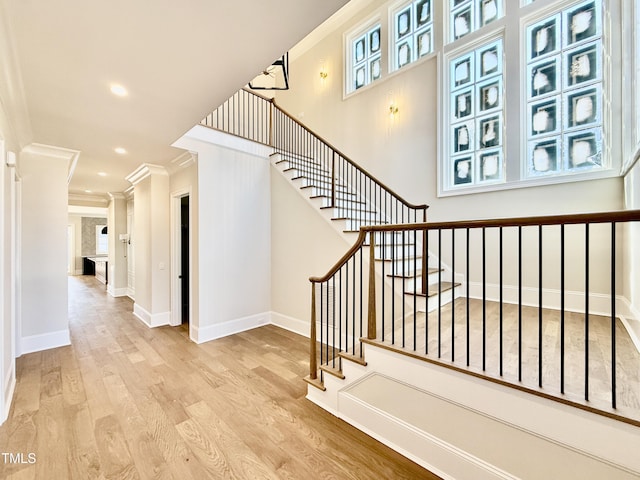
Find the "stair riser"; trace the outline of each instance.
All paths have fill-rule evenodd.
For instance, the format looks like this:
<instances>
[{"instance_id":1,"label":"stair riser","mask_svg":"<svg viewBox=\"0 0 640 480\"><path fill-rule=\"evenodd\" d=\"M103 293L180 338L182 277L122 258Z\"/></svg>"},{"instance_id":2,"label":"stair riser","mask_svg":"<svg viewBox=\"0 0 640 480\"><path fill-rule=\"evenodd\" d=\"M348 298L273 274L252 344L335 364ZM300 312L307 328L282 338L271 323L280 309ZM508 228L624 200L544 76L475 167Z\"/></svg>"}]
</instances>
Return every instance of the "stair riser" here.
<instances>
[{"instance_id":1,"label":"stair riser","mask_svg":"<svg viewBox=\"0 0 640 480\"><path fill-rule=\"evenodd\" d=\"M361 202L357 200L353 199L344 199L336 198L335 205L333 206L337 209L340 209L348 211L357 211L360 209L365 209L369 210L369 208ZM324 198L322 204L323 207L330 207L332 202L331 198Z\"/></svg>"},{"instance_id":2,"label":"stair riser","mask_svg":"<svg viewBox=\"0 0 640 480\"><path fill-rule=\"evenodd\" d=\"M342 211L342 212L334 216L334 218L338 218L345 217L347 213L356 218L348 218L346 221L346 229L349 230L358 231L361 226L376 225L381 225L384 220L380 220L375 213L368 214L355 212Z\"/></svg>"},{"instance_id":3,"label":"stair riser","mask_svg":"<svg viewBox=\"0 0 640 480\"><path fill-rule=\"evenodd\" d=\"M376 244L374 249L376 258L378 259L382 259L384 254L384 259L399 258L405 256L409 256L413 257L415 254L415 245L397 245L393 246L389 245L382 246ZM417 267L420 267L419 263Z\"/></svg>"},{"instance_id":4,"label":"stair riser","mask_svg":"<svg viewBox=\"0 0 640 480\"><path fill-rule=\"evenodd\" d=\"M320 188L315 186L307 188L309 195L313 197L326 197L328 201L331 198L332 192L331 188ZM358 200L359 198L357 194L349 191L347 187L343 186L336 189L336 198L343 200Z\"/></svg>"},{"instance_id":5,"label":"stair riser","mask_svg":"<svg viewBox=\"0 0 640 480\"><path fill-rule=\"evenodd\" d=\"M440 304L443 306L449 304L455 296L456 299L460 296L462 291L460 286L454 288L443 292L442 292L441 296L435 295L431 297L418 296L416 299L416 305L417 311L424 312L432 312L438 308L438 298L440 298ZM406 295L410 302L412 302L411 295Z\"/></svg>"},{"instance_id":6,"label":"stair riser","mask_svg":"<svg viewBox=\"0 0 640 480\"><path fill-rule=\"evenodd\" d=\"M437 272L428 275L427 281L428 285L437 285L439 278ZM414 279L410 278L405 280L406 284L406 291L414 291ZM442 272L441 281L445 282L446 281L451 281L451 275L447 272ZM416 282L418 286L418 290L422 289L421 288L421 278L422 278L419 274L416 279Z\"/></svg>"},{"instance_id":7,"label":"stair riser","mask_svg":"<svg viewBox=\"0 0 640 480\"><path fill-rule=\"evenodd\" d=\"M329 175L329 169L325 166L317 163L292 161L284 160L276 165L284 170L292 168L297 169L303 171L316 172L320 172Z\"/></svg>"}]
</instances>

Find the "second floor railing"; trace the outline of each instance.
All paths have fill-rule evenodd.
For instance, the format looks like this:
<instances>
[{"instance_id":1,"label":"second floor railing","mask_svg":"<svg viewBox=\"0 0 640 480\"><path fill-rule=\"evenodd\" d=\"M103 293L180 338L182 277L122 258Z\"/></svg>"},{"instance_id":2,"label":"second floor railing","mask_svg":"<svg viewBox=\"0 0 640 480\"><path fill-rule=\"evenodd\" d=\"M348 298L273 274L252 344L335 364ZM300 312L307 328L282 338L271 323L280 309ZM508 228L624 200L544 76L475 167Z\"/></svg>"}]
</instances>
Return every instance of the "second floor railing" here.
<instances>
[{"instance_id":1,"label":"second floor railing","mask_svg":"<svg viewBox=\"0 0 640 480\"><path fill-rule=\"evenodd\" d=\"M213 112L202 119L202 125L270 146L287 162L289 169L294 170L298 176L305 179L306 186L313 189L312 196L324 199L324 207L333 209L333 217L348 219L347 230L357 231L363 225L373 225L426 222L427 205L410 203L401 196L275 104L275 101L243 89L237 92Z\"/></svg>"},{"instance_id":2,"label":"second floor railing","mask_svg":"<svg viewBox=\"0 0 640 480\"><path fill-rule=\"evenodd\" d=\"M640 237L640 211L401 225L375 225L362 227L357 241L326 275L311 278L311 342L309 382L321 387L324 373L340 375L341 356L364 362L361 342L369 343L465 373L640 426L640 353L625 325L640 321L623 317L634 313L622 312L625 296L633 295L632 241ZM429 261L427 270L421 270L417 254L406 246L417 243L425 237ZM421 275L429 278L427 293L420 292Z\"/></svg>"}]
</instances>

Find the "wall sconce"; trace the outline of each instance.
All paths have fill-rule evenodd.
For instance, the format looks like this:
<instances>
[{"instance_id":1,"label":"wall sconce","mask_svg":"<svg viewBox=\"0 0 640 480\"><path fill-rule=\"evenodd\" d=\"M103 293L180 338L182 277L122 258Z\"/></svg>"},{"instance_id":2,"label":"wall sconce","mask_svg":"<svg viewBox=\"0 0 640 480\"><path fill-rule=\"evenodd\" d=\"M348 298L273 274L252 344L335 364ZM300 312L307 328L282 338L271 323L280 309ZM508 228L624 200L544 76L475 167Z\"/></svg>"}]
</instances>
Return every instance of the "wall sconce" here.
<instances>
[{"instance_id":1,"label":"wall sconce","mask_svg":"<svg viewBox=\"0 0 640 480\"><path fill-rule=\"evenodd\" d=\"M324 81L328 77L328 73L323 69L322 68L319 74L322 81L323 80Z\"/></svg>"},{"instance_id":2,"label":"wall sconce","mask_svg":"<svg viewBox=\"0 0 640 480\"><path fill-rule=\"evenodd\" d=\"M399 110L398 106L394 103L396 102L392 102L389 107L389 114L391 119L393 119L394 118L397 113L398 115Z\"/></svg>"}]
</instances>

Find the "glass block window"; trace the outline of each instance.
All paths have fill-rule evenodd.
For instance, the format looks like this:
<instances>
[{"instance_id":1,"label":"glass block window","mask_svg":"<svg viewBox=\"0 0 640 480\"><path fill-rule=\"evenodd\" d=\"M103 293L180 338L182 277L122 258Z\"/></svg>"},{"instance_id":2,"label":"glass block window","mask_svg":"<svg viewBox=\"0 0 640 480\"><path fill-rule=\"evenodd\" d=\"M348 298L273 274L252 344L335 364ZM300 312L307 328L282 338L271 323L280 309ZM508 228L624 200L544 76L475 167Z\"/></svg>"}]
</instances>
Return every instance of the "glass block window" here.
<instances>
[{"instance_id":1,"label":"glass block window","mask_svg":"<svg viewBox=\"0 0 640 480\"><path fill-rule=\"evenodd\" d=\"M500 18L504 15L503 6L503 0L449 0L450 24L449 22L450 41L455 41L480 28Z\"/></svg>"},{"instance_id":2,"label":"glass block window","mask_svg":"<svg viewBox=\"0 0 640 480\"><path fill-rule=\"evenodd\" d=\"M449 155L449 186L453 187L500 182L504 180L503 151L504 122L503 105L503 40L498 39L450 60L449 65Z\"/></svg>"},{"instance_id":3,"label":"glass block window","mask_svg":"<svg viewBox=\"0 0 640 480\"><path fill-rule=\"evenodd\" d=\"M351 56L351 82L350 91L354 91L373 82L382 77L381 52L381 35L380 24L377 24L350 42Z\"/></svg>"},{"instance_id":4,"label":"glass block window","mask_svg":"<svg viewBox=\"0 0 640 480\"><path fill-rule=\"evenodd\" d=\"M392 70L397 70L420 58L433 52L433 0L417 0L392 11L393 29L393 38L392 47L393 55Z\"/></svg>"},{"instance_id":5,"label":"glass block window","mask_svg":"<svg viewBox=\"0 0 640 480\"><path fill-rule=\"evenodd\" d=\"M591 0L578 4L526 26L527 96L527 163L525 174L530 177L535 176L577 172L601 168L603 164L602 87L602 25L600 0Z\"/></svg>"}]
</instances>

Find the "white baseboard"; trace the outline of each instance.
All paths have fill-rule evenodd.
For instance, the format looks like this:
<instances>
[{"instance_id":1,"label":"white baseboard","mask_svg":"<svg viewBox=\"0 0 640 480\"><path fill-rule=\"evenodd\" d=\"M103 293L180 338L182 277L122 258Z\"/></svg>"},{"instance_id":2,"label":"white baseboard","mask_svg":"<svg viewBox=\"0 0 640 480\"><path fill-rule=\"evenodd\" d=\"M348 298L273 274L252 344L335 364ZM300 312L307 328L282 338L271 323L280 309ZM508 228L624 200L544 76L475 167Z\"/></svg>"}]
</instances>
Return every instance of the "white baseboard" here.
<instances>
[{"instance_id":1,"label":"white baseboard","mask_svg":"<svg viewBox=\"0 0 640 480\"><path fill-rule=\"evenodd\" d=\"M262 326L267 325L271 323L271 316L270 312L265 312L212 325L201 327L190 325L190 336L193 341L198 344L224 337Z\"/></svg>"},{"instance_id":2,"label":"white baseboard","mask_svg":"<svg viewBox=\"0 0 640 480\"><path fill-rule=\"evenodd\" d=\"M115 288L110 284L107 287L107 292L113 297L118 297L129 296L129 292L127 287Z\"/></svg>"},{"instance_id":3,"label":"white baseboard","mask_svg":"<svg viewBox=\"0 0 640 480\"><path fill-rule=\"evenodd\" d=\"M5 375L5 383L3 391L3 404L4 408L0 413L1 416L0 421L0 426L7 419L9 414L15 388L16 385L15 370L13 367L13 361L10 367Z\"/></svg>"},{"instance_id":4,"label":"white baseboard","mask_svg":"<svg viewBox=\"0 0 640 480\"><path fill-rule=\"evenodd\" d=\"M169 325L170 317L170 312L163 312L152 314L136 303L134 303L134 309L133 314L141 321L146 325L151 328L162 326Z\"/></svg>"},{"instance_id":5,"label":"white baseboard","mask_svg":"<svg viewBox=\"0 0 640 480\"><path fill-rule=\"evenodd\" d=\"M127 291L126 295L130 298L135 302L135 291L133 288L127 287Z\"/></svg>"},{"instance_id":6,"label":"white baseboard","mask_svg":"<svg viewBox=\"0 0 640 480\"><path fill-rule=\"evenodd\" d=\"M20 355L56 348L63 346L71 345L69 328L66 329L49 333L30 336L21 338Z\"/></svg>"},{"instance_id":7,"label":"white baseboard","mask_svg":"<svg viewBox=\"0 0 640 480\"><path fill-rule=\"evenodd\" d=\"M310 337L310 326L308 321L304 321L299 319L275 312L271 312L271 321L270 323L276 326L292 332L306 337Z\"/></svg>"}]
</instances>

